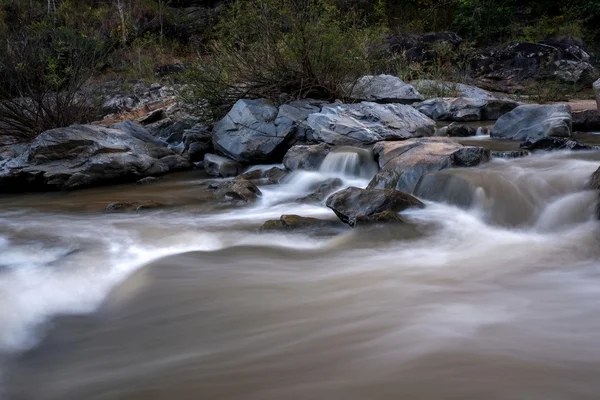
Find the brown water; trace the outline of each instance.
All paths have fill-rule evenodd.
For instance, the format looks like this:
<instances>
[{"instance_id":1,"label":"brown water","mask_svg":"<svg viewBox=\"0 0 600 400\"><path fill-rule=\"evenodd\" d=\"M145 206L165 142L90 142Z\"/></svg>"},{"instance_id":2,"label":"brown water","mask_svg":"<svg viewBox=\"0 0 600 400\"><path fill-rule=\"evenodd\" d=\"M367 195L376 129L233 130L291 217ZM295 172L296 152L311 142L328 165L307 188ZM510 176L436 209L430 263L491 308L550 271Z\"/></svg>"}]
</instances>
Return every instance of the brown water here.
<instances>
[{"instance_id":1,"label":"brown water","mask_svg":"<svg viewBox=\"0 0 600 400\"><path fill-rule=\"evenodd\" d=\"M112 187L77 192L5 197L0 200L0 400L97 400L238 399L242 400L319 399L361 400L368 399L600 399L600 224L592 218L597 194L582 189L591 173L600 165L600 153L558 153L511 160L499 160L467 172L481 176L476 203L462 209L442 202L428 202L426 209L408 211L409 226L349 230L341 226L338 232L259 233L258 229L264 220L288 213L336 219L324 205L300 205L293 202L331 172L298 173L283 184L263 188L264 196L255 206L218 205L203 192L204 178L199 172L170 176L157 185ZM163 201L171 207L137 214L102 214L103 207L113 200L151 200ZM369 177L343 175L346 184L366 185ZM490 198L511 183L513 190L501 203ZM507 209L523 216L520 224L511 223ZM494 221L500 207L508 221Z\"/></svg>"}]
</instances>

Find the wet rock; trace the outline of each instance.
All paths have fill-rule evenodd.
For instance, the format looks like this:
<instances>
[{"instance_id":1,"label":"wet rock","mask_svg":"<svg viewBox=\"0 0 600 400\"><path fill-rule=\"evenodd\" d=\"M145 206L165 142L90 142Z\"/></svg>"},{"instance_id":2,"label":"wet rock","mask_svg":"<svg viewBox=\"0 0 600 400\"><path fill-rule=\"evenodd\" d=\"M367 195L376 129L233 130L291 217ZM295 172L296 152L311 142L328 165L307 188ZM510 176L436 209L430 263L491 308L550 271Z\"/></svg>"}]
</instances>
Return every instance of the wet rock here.
<instances>
[{"instance_id":1,"label":"wet rock","mask_svg":"<svg viewBox=\"0 0 600 400\"><path fill-rule=\"evenodd\" d=\"M203 162L205 171L208 175L225 178L226 177L232 177L238 175L243 169L242 165L230 159L220 156L212 154L205 154Z\"/></svg>"},{"instance_id":2,"label":"wet rock","mask_svg":"<svg viewBox=\"0 0 600 400\"><path fill-rule=\"evenodd\" d=\"M272 220L266 221L260 229L262 231L278 231L285 230L283 231L303 230L319 228L339 227L339 222L324 220L308 217L304 217L296 215L283 215L277 220Z\"/></svg>"},{"instance_id":3,"label":"wet rock","mask_svg":"<svg viewBox=\"0 0 600 400\"><path fill-rule=\"evenodd\" d=\"M389 210L385 210L385 211L371 215L367 216L358 216L356 219L356 225L358 226L368 224L377 224L400 223L407 223L398 213Z\"/></svg>"},{"instance_id":4,"label":"wet rock","mask_svg":"<svg viewBox=\"0 0 600 400\"><path fill-rule=\"evenodd\" d=\"M350 187L334 194L328 198L326 203L327 207L331 208L340 219L351 226L355 225L358 219L372 216L385 211L399 212L411 207L417 207L421 208L425 205L414 197L406 193L394 190L362 189L354 187Z\"/></svg>"},{"instance_id":5,"label":"wet rock","mask_svg":"<svg viewBox=\"0 0 600 400\"><path fill-rule=\"evenodd\" d=\"M239 100L225 117L214 126L213 133L213 143L216 150L236 161L251 164L275 162L280 162L289 147L296 132L296 122L286 116L278 116L278 109L263 99L258 100Z\"/></svg>"},{"instance_id":6,"label":"wet rock","mask_svg":"<svg viewBox=\"0 0 600 400\"><path fill-rule=\"evenodd\" d=\"M517 107L512 111L502 116L492 128L491 137L500 139L525 141L538 139L549 136L554 137L570 137L572 132L571 108L564 104L557 105L525 105Z\"/></svg>"},{"instance_id":7,"label":"wet rock","mask_svg":"<svg viewBox=\"0 0 600 400\"><path fill-rule=\"evenodd\" d=\"M589 190L600 190L600 168L597 169L591 176L587 186Z\"/></svg>"},{"instance_id":8,"label":"wet rock","mask_svg":"<svg viewBox=\"0 0 600 400\"><path fill-rule=\"evenodd\" d=\"M215 198L222 200L229 200L247 202L255 201L263 194L256 185L249 181L241 179L235 179L235 180L223 182L219 184L214 194Z\"/></svg>"},{"instance_id":9,"label":"wet rock","mask_svg":"<svg viewBox=\"0 0 600 400\"><path fill-rule=\"evenodd\" d=\"M256 170L247 171L239 175L238 175L237 179L241 179L253 181L259 180L263 178L263 171L262 171L258 169L254 169Z\"/></svg>"},{"instance_id":10,"label":"wet rock","mask_svg":"<svg viewBox=\"0 0 600 400\"><path fill-rule=\"evenodd\" d=\"M176 170L190 168L189 162L168 149L149 140L143 141L124 130L112 129L94 125L82 125L50 130L42 133L27 146L22 154L5 162L0 168L0 191L9 192L70 189L116 183L134 182L147 176L154 176Z\"/></svg>"},{"instance_id":11,"label":"wet rock","mask_svg":"<svg viewBox=\"0 0 600 400\"><path fill-rule=\"evenodd\" d=\"M263 177L266 179L271 183L276 184L280 183L285 177L289 173L285 170L277 167L274 167L264 172Z\"/></svg>"},{"instance_id":12,"label":"wet rock","mask_svg":"<svg viewBox=\"0 0 600 400\"><path fill-rule=\"evenodd\" d=\"M574 140L564 138L556 137L543 137L536 140L529 140L520 144L521 148L531 151L541 151L564 150L592 150L597 148L595 147L582 144Z\"/></svg>"},{"instance_id":13,"label":"wet rock","mask_svg":"<svg viewBox=\"0 0 600 400\"><path fill-rule=\"evenodd\" d=\"M161 203L154 201L144 201L140 202L115 202L110 204L105 208L104 212L109 213L127 212L147 210L151 209L160 208L164 207L165 205Z\"/></svg>"},{"instance_id":14,"label":"wet rock","mask_svg":"<svg viewBox=\"0 0 600 400\"><path fill-rule=\"evenodd\" d=\"M412 86L404 82L396 76L382 74L375 76L372 75L364 76L357 81L354 86L351 93L350 98L359 101L366 101L380 103L391 103L410 104L423 100L423 96Z\"/></svg>"},{"instance_id":15,"label":"wet rock","mask_svg":"<svg viewBox=\"0 0 600 400\"><path fill-rule=\"evenodd\" d=\"M468 125L462 124L454 122L447 126L446 135L452 137L465 137L472 136L476 135L476 129Z\"/></svg>"},{"instance_id":16,"label":"wet rock","mask_svg":"<svg viewBox=\"0 0 600 400\"><path fill-rule=\"evenodd\" d=\"M302 203L320 202L324 200L331 194L341 187L343 186L343 181L338 178L331 178L319 184L315 191L311 194L301 198L299 198L295 201Z\"/></svg>"},{"instance_id":17,"label":"wet rock","mask_svg":"<svg viewBox=\"0 0 600 400\"><path fill-rule=\"evenodd\" d=\"M496 158L511 159L524 157L530 155L529 151L523 150L517 150L513 151L501 151L491 152L491 156Z\"/></svg>"},{"instance_id":18,"label":"wet rock","mask_svg":"<svg viewBox=\"0 0 600 400\"><path fill-rule=\"evenodd\" d=\"M600 111L600 78L593 83L593 88L595 96L597 106L597 110Z\"/></svg>"},{"instance_id":19,"label":"wet rock","mask_svg":"<svg viewBox=\"0 0 600 400\"><path fill-rule=\"evenodd\" d=\"M160 180L159 178L155 177L147 177L137 181L136 184L144 185L149 184L155 183Z\"/></svg>"},{"instance_id":20,"label":"wet rock","mask_svg":"<svg viewBox=\"0 0 600 400\"><path fill-rule=\"evenodd\" d=\"M479 147L464 146L448 138L435 137L414 139L398 142L381 142L376 144L373 149L381 170L369 184L370 188L392 188L409 193L412 193L421 176L427 173L453 167L463 167L474 166L486 162L490 159L490 151Z\"/></svg>"},{"instance_id":21,"label":"wet rock","mask_svg":"<svg viewBox=\"0 0 600 400\"><path fill-rule=\"evenodd\" d=\"M400 140L417 137L432 136L435 132L435 122L425 116L411 106L398 104L379 104L371 102L364 102L356 104L335 104L323 106L321 112L308 115L308 125L313 129L313 140L333 145L364 145L386 140Z\"/></svg>"},{"instance_id":22,"label":"wet rock","mask_svg":"<svg viewBox=\"0 0 600 400\"><path fill-rule=\"evenodd\" d=\"M596 110L586 110L584 111L580 111L572 112L572 127L573 131L592 132L600 132L600 111Z\"/></svg>"},{"instance_id":23,"label":"wet rock","mask_svg":"<svg viewBox=\"0 0 600 400\"><path fill-rule=\"evenodd\" d=\"M456 98L444 97L446 98L436 98L427 100L415 106L418 111L435 120L446 121L456 121L461 122L474 121L495 120L507 113L518 107L519 103L508 99L465 98L464 97Z\"/></svg>"},{"instance_id":24,"label":"wet rock","mask_svg":"<svg viewBox=\"0 0 600 400\"><path fill-rule=\"evenodd\" d=\"M498 97L487 91L478 87L459 83L442 81L428 80L418 80L410 82L416 89L425 93L434 93L438 95L431 97L460 97L478 99L495 99Z\"/></svg>"},{"instance_id":25,"label":"wet rock","mask_svg":"<svg viewBox=\"0 0 600 400\"><path fill-rule=\"evenodd\" d=\"M293 171L298 169L307 170L318 170L323 161L330 152L332 148L328 144L323 143L316 145L295 145L288 150L283 159L283 164L288 170Z\"/></svg>"}]
</instances>

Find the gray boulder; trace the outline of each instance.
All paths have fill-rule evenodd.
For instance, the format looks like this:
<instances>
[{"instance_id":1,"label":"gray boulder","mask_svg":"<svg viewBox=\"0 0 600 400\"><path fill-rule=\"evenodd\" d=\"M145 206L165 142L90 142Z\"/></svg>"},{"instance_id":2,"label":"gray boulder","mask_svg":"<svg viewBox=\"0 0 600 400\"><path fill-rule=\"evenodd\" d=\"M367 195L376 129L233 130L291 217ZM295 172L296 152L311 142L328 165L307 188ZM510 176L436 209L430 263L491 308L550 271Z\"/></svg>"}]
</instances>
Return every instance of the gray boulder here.
<instances>
[{"instance_id":1,"label":"gray boulder","mask_svg":"<svg viewBox=\"0 0 600 400\"><path fill-rule=\"evenodd\" d=\"M500 139L521 141L534 140L549 136L554 137L570 137L572 133L572 120L570 107L564 104L556 105L526 105L520 106L500 118L492 128L491 137Z\"/></svg>"},{"instance_id":2,"label":"gray boulder","mask_svg":"<svg viewBox=\"0 0 600 400\"><path fill-rule=\"evenodd\" d=\"M335 193L327 199L326 205L333 210L338 217L345 223L351 226L355 225L357 221L386 211L389 211L397 213L411 207L417 207L421 208L425 205L411 195L399 191L393 190L363 189L354 187L350 187L341 191Z\"/></svg>"},{"instance_id":3,"label":"gray boulder","mask_svg":"<svg viewBox=\"0 0 600 400\"><path fill-rule=\"evenodd\" d=\"M596 101L597 107L597 109L600 113L600 78L593 83L593 87Z\"/></svg>"},{"instance_id":4,"label":"gray boulder","mask_svg":"<svg viewBox=\"0 0 600 400\"><path fill-rule=\"evenodd\" d=\"M243 166L235 161L224 157L212 154L205 154L203 160L205 172L209 175L223 178L236 176L243 170Z\"/></svg>"},{"instance_id":5,"label":"gray boulder","mask_svg":"<svg viewBox=\"0 0 600 400\"><path fill-rule=\"evenodd\" d=\"M369 184L369 188L378 189L391 188L409 193L412 193L420 178L425 174L453 167L469 167L478 165L490 159L490 151L479 147L464 146L448 138L434 137L436 138L421 138L408 140L400 142L381 142L376 144L373 149L381 170Z\"/></svg>"},{"instance_id":6,"label":"gray boulder","mask_svg":"<svg viewBox=\"0 0 600 400\"><path fill-rule=\"evenodd\" d=\"M289 121L293 121L296 127L295 141L309 141L312 135L312 130L307 123L307 119L310 114L320 112L325 102L318 100L305 99L305 100L294 101L280 106L275 124L278 125L282 123L289 123Z\"/></svg>"},{"instance_id":7,"label":"gray boulder","mask_svg":"<svg viewBox=\"0 0 600 400\"><path fill-rule=\"evenodd\" d=\"M323 161L330 152L332 147L327 144L322 143L317 145L296 145L290 148L285 155L283 161L284 166L289 170L292 171L299 169L306 170L318 170Z\"/></svg>"},{"instance_id":8,"label":"gray boulder","mask_svg":"<svg viewBox=\"0 0 600 400\"><path fill-rule=\"evenodd\" d=\"M353 87L350 97L354 100L381 103L393 103L410 104L423 100L423 96L412 86L404 82L396 76L382 74L375 76L372 75L364 76L357 81Z\"/></svg>"},{"instance_id":9,"label":"gray boulder","mask_svg":"<svg viewBox=\"0 0 600 400\"><path fill-rule=\"evenodd\" d=\"M313 129L313 140L335 145L365 145L387 140L402 140L416 137L431 136L435 133L435 122L425 116L411 106L398 104L379 104L371 102L364 102L356 104L335 104L324 106L320 112L311 114L308 118L308 125Z\"/></svg>"},{"instance_id":10,"label":"gray boulder","mask_svg":"<svg viewBox=\"0 0 600 400\"><path fill-rule=\"evenodd\" d=\"M220 153L239 162L255 164L259 163L280 162L295 136L297 123L287 115L279 115L278 109L263 99L257 100L239 100L225 117L214 125L213 134L213 143L216 150Z\"/></svg>"},{"instance_id":11,"label":"gray boulder","mask_svg":"<svg viewBox=\"0 0 600 400\"><path fill-rule=\"evenodd\" d=\"M0 169L0 191L11 192L70 189L122 182L134 182L144 177L162 174L172 171L190 168L191 164L185 159L151 140L144 141L123 130L112 129L93 125L83 125L53 129L42 133L27 146L22 154L4 163Z\"/></svg>"},{"instance_id":12,"label":"gray boulder","mask_svg":"<svg viewBox=\"0 0 600 400\"><path fill-rule=\"evenodd\" d=\"M493 99L498 98L488 91L474 86L454 82L430 80L417 80L410 83L418 90L426 94L431 93L435 95L432 97L461 97L479 99Z\"/></svg>"},{"instance_id":13,"label":"gray boulder","mask_svg":"<svg viewBox=\"0 0 600 400\"><path fill-rule=\"evenodd\" d=\"M120 130L125 132L133 137L145 142L155 143L156 145L166 147L167 143L152 136L148 130L143 126L135 122L131 121L122 121L124 122L115 123L110 126L110 128Z\"/></svg>"},{"instance_id":14,"label":"gray boulder","mask_svg":"<svg viewBox=\"0 0 600 400\"><path fill-rule=\"evenodd\" d=\"M471 121L494 120L518 107L519 103L511 100L505 99L469 98L462 97L456 98L445 97L427 100L415 106L418 111L435 120L455 121L462 122Z\"/></svg>"}]
</instances>

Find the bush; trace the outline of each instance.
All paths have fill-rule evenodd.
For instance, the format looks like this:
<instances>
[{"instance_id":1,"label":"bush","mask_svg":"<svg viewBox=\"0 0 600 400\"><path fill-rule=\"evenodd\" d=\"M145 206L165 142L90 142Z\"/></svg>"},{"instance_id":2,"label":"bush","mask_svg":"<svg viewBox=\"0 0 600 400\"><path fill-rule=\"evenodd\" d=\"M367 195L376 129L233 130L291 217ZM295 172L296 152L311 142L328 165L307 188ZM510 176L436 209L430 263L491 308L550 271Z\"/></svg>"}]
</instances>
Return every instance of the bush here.
<instances>
[{"instance_id":1,"label":"bush","mask_svg":"<svg viewBox=\"0 0 600 400\"><path fill-rule=\"evenodd\" d=\"M97 117L99 99L95 98L94 93L84 90L84 85L97 69L107 50L102 43L85 37L65 28L56 28L41 24L31 29L12 35L3 55L0 59L0 112L1 130L24 139L35 137L39 132L49 129L77 123L89 122Z\"/></svg>"},{"instance_id":2,"label":"bush","mask_svg":"<svg viewBox=\"0 0 600 400\"><path fill-rule=\"evenodd\" d=\"M183 79L188 84L182 94L184 100L191 102L206 101L212 118L218 118L226 108L241 97L264 97L277 102L283 99L298 99L310 97L333 100L337 98L345 99L357 78L370 72L371 68L368 53L368 45L378 34L379 24L367 24L362 15L353 9L342 11L334 1L320 0L258 0L248 1L238 0L224 10L215 32L215 39L210 46L212 56L204 58L190 68Z\"/></svg>"}]
</instances>

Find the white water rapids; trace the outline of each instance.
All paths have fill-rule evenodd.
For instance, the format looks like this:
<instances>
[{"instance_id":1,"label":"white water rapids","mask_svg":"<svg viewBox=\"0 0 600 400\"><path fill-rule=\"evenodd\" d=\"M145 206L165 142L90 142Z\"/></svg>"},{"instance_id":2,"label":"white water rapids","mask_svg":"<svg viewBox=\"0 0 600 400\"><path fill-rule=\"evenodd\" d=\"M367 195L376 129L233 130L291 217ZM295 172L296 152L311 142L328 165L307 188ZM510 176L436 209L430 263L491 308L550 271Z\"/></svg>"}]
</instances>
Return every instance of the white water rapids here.
<instances>
[{"instance_id":1,"label":"white water rapids","mask_svg":"<svg viewBox=\"0 0 600 400\"><path fill-rule=\"evenodd\" d=\"M600 156L592 153L555 153L510 160L495 160L482 167L448 172L453 178L477 183L468 206L457 207L463 194L447 190L442 197L458 201L426 201L427 208L405 212L410 226L353 229L341 227L337 234L322 235L317 232L262 233L257 230L265 220L293 214L336 220L332 212L322 204L298 204L294 200L310 193L323 180L340 176L346 185L365 187L376 170L356 151L347 150L329 155L318 172L293 172L282 184L262 187L263 196L256 205L224 207L198 194L203 178L192 173L171 177L156 185L110 187L76 192L3 197L0 203L0 399L12 400L297 399L597 399L600 395L600 338L600 223L593 218L598 194L584 190L585 183L600 164ZM104 214L100 211L112 200L160 200L172 207L142 213Z\"/></svg>"}]
</instances>

